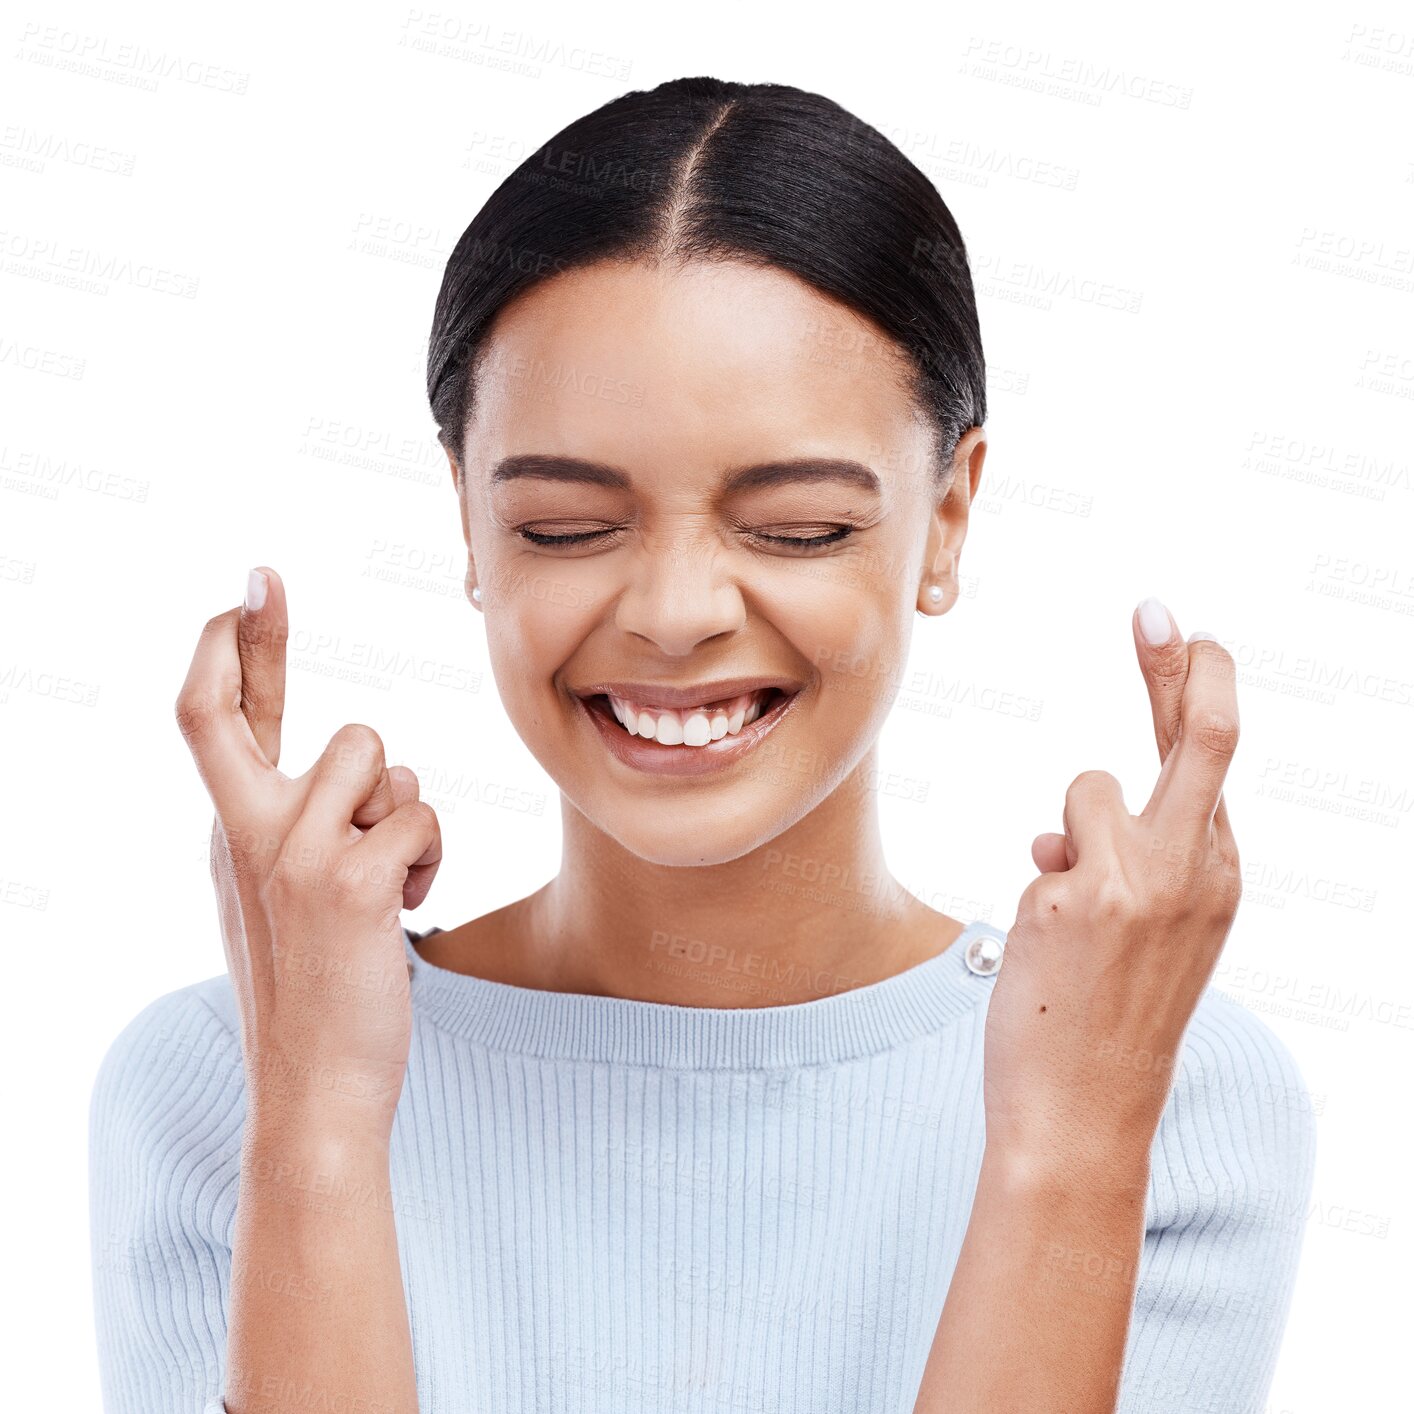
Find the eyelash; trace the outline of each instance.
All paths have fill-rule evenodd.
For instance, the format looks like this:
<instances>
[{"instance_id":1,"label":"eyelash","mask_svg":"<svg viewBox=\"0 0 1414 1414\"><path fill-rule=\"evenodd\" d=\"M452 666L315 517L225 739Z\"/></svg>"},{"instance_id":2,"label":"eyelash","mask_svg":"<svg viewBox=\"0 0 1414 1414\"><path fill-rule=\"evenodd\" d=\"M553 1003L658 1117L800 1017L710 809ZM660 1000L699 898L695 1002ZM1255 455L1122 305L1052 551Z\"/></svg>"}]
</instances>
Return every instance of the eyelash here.
<instances>
[{"instance_id":1,"label":"eyelash","mask_svg":"<svg viewBox=\"0 0 1414 1414\"><path fill-rule=\"evenodd\" d=\"M849 525L836 526L828 535L813 537L772 536L751 532L757 540L779 545L787 545L808 551L840 543L854 533L856 527ZM553 548L585 543L614 533L613 529L562 535L547 535L522 528L518 533L533 544Z\"/></svg>"}]
</instances>

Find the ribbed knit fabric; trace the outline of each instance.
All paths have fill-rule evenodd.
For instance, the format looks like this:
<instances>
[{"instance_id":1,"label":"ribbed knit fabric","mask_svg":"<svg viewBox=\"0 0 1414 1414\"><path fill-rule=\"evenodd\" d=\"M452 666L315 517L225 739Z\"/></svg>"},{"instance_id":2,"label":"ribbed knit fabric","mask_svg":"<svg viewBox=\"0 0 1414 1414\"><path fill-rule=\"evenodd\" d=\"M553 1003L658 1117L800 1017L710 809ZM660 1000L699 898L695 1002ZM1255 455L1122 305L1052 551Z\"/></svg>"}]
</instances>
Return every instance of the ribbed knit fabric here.
<instances>
[{"instance_id":1,"label":"ribbed knit fabric","mask_svg":"<svg viewBox=\"0 0 1414 1414\"><path fill-rule=\"evenodd\" d=\"M909 1414L968 1222L983 1150L982 1045L991 978L965 966L966 944L994 927L975 920L943 954L879 983L785 1007L709 1009L525 989L456 974L424 961L408 936L415 1032L392 1135L391 1182L422 1414L663 1414L667 1411L786 1414ZM1189 1026L1172 1094L1154 1145L1143 1251L1120 1404L1123 1414L1256 1414L1264 1405L1295 1278L1312 1182L1316 1135L1309 1100L1292 1056L1256 1016L1210 987ZM137 1015L110 1046L92 1092L90 1152L95 1305L105 1407L112 1414L222 1414L226 1319L245 1092L233 993L224 975L162 995ZM381 1414L352 1391L283 1390L289 1408L321 1414ZM1055 1252L1037 1280L1084 1283L1094 1275L1083 1253ZM977 1329L974 1358L989 1359L988 1330Z\"/></svg>"}]
</instances>

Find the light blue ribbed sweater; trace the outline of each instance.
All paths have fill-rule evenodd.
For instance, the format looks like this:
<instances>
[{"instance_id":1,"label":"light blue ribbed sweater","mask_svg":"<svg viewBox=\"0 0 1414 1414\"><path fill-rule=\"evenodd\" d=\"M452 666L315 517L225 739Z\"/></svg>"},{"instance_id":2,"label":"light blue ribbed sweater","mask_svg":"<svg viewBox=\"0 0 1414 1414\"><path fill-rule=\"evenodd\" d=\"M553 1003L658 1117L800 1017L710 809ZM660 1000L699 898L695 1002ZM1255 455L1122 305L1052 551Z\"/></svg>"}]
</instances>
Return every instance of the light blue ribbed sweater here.
<instances>
[{"instance_id":1,"label":"light blue ribbed sweater","mask_svg":"<svg viewBox=\"0 0 1414 1414\"><path fill-rule=\"evenodd\" d=\"M414 1021L408 1072L392 1128L391 1187L410 1319L421 1414L663 1413L909 1414L970 1215L983 1148L982 1038L993 977L969 971L963 953L977 934L1006 935L979 919L942 954L881 982L787 1007L709 1009L519 988L450 972L422 960L408 935ZM1120 1404L1123 1414L1258 1414L1267 1393L1296 1273L1314 1171L1315 1125L1298 1066L1262 1020L1211 987L1190 1022L1173 1090L1154 1144L1144 1243ZM221 1414L232 1232L237 1200L244 1086L233 991L224 975L168 993L141 1010L111 1045L96 1080L90 1115L91 1226L99 1355L108 1414ZM348 1392L285 1391L290 1407L313 1414L382 1414ZM1042 1279L1086 1282L1085 1259L1057 1252ZM988 1331L977 1330L974 1358L988 1360Z\"/></svg>"}]
</instances>

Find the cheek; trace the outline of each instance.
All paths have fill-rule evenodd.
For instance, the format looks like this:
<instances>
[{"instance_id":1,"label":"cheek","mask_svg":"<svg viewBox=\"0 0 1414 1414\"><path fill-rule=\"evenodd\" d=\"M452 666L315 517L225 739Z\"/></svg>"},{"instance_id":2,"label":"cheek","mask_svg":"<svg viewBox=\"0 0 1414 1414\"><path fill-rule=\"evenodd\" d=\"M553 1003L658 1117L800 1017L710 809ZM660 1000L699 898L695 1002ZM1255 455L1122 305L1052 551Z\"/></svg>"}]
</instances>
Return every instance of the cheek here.
<instances>
[{"instance_id":1,"label":"cheek","mask_svg":"<svg viewBox=\"0 0 1414 1414\"><path fill-rule=\"evenodd\" d=\"M543 709L546 690L551 690L555 674L573 654L583 635L584 613L573 608L574 586L548 569L512 571L513 579L501 583L493 612L486 616L489 652L500 695L521 721L532 722Z\"/></svg>"},{"instance_id":2,"label":"cheek","mask_svg":"<svg viewBox=\"0 0 1414 1414\"><path fill-rule=\"evenodd\" d=\"M797 603L787 622L778 616L777 623L796 646L820 682L821 701L841 724L870 725L886 714L898 689L908 654L910 621L887 586L873 585L869 587L820 584L807 603Z\"/></svg>"}]
</instances>

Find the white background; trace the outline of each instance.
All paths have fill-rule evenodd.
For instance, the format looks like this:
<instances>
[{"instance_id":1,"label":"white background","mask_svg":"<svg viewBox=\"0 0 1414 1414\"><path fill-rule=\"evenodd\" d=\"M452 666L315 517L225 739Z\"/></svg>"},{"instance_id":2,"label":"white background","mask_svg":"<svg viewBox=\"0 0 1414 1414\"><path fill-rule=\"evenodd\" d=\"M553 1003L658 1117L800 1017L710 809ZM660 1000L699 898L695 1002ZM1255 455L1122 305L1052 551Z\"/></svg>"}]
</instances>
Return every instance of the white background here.
<instances>
[{"instance_id":1,"label":"white background","mask_svg":"<svg viewBox=\"0 0 1414 1414\"><path fill-rule=\"evenodd\" d=\"M991 384L990 457L962 563L967 597L944 619L915 622L916 690L901 697L883 739L885 837L898 876L942 911L1011 924L1035 833L1058 827L1065 786L1083 768L1111 769L1137 811L1158 767L1128 616L1144 594L1165 598L1184 632L1208 628L1238 660L1243 738L1226 788L1247 889L1216 983L1260 1012L1296 1055L1319 1113L1319 1165L1301 1272L1269 1410L1385 1409L1408 1386L1408 1282L1414 1230L1409 1133L1414 995L1410 918L1414 397L1414 18L1404 6L1362 3L1298 10L1202 3L1164 11L966 4L920 10L572 5L158 7L35 3L10 11L0 61L0 720L6 752L0 911L6 946L7 1264L29 1315L6 1388L14 1407L96 1408L86 1201L86 1103L97 1063L120 1026L156 995L224 970L207 866L210 806L173 722L172 704L203 621L239 601L249 564L271 563L286 577L294 631L283 767L298 774L344 721L373 724L441 812L447 862L412 926L452 925L538 887L558 864L558 794L505 719L484 652L481 618L461 598L461 530L422 391L425 343L445 257L480 204L513 165L572 118L624 91L686 74L788 82L825 93L888 134L939 183L973 258Z\"/></svg>"}]
</instances>

